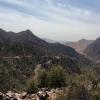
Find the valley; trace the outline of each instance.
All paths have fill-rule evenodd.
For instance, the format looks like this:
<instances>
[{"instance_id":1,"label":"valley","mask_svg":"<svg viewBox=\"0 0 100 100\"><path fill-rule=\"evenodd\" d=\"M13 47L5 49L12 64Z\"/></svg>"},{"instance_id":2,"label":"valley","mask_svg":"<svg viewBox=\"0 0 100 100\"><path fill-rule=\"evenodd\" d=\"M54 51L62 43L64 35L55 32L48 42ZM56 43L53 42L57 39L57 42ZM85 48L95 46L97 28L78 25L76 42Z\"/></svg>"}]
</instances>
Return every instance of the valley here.
<instances>
[{"instance_id":1,"label":"valley","mask_svg":"<svg viewBox=\"0 0 100 100\"><path fill-rule=\"evenodd\" d=\"M5 99L7 95L4 93L10 93L10 95L8 95L9 100L12 100L9 98L16 98L16 100L32 100L36 97L39 98L39 95L37 95L38 92L42 91L44 95L46 92L49 96L48 98L53 96L55 94L55 98L49 100L66 100L67 97L68 99L69 100L73 100L73 98L80 98L82 92L83 96L82 98L87 98L87 100L92 100L92 98L96 98L96 95L99 99L100 79L99 81L100 70L99 63L98 65L86 56L85 56L73 49L76 49L71 47L60 43L49 43L42 39L36 36L29 30L24 31L17 33L11 32L7 32L1 29L0 30L0 89L1 93L0 94L0 98L2 98L2 100L6 100ZM89 41L87 48L92 45L92 42L94 45L95 40L94 42L92 41L91 45ZM25 99L22 94L24 90L25 94ZM87 91L86 94L84 94L84 91ZM91 97L89 97L85 95L89 95ZM85 46L81 44L81 46L83 46L84 47ZM84 41L86 40L82 40L80 41ZM35 99L33 100L37 100L39 99ZM81 99L76 99L79 100Z\"/></svg>"}]
</instances>

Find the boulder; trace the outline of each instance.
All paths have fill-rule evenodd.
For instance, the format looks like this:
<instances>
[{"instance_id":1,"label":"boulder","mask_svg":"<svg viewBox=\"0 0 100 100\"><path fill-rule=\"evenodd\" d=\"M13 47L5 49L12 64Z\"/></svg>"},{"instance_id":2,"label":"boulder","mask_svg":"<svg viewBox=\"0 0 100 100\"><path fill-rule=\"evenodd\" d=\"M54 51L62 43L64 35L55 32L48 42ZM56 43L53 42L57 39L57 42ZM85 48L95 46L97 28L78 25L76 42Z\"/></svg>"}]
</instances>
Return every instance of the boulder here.
<instances>
[{"instance_id":1,"label":"boulder","mask_svg":"<svg viewBox=\"0 0 100 100\"><path fill-rule=\"evenodd\" d=\"M0 92L0 100L3 100L3 93Z\"/></svg>"},{"instance_id":2,"label":"boulder","mask_svg":"<svg viewBox=\"0 0 100 100\"><path fill-rule=\"evenodd\" d=\"M27 96L27 92L23 92L21 95L21 99L25 99Z\"/></svg>"}]
</instances>

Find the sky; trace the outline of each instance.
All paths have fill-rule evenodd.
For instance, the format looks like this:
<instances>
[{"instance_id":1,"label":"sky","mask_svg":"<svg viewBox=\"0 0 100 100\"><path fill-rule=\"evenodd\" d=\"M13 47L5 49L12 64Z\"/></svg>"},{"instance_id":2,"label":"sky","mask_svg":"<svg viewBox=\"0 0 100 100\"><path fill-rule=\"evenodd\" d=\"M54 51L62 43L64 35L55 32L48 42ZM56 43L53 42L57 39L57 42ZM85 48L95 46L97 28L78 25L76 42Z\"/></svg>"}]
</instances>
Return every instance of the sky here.
<instances>
[{"instance_id":1,"label":"sky","mask_svg":"<svg viewBox=\"0 0 100 100\"><path fill-rule=\"evenodd\" d=\"M75 41L79 40L83 38L88 39L95 39L98 37L100 37L100 0L0 0L0 28L3 28L4 30L18 32L29 29L36 35L42 38L47 38L52 40L61 41Z\"/></svg>"}]
</instances>

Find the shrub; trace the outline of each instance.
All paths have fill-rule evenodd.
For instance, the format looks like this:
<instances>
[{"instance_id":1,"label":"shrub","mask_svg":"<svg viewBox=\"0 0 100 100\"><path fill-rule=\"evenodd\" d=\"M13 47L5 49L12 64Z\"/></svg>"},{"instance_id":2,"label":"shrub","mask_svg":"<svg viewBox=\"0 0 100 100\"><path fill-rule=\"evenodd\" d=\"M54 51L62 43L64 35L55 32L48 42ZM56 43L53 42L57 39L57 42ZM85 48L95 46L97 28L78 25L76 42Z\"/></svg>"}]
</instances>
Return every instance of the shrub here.
<instances>
[{"instance_id":1,"label":"shrub","mask_svg":"<svg viewBox=\"0 0 100 100\"><path fill-rule=\"evenodd\" d=\"M50 83L48 83L50 87L57 88L64 87L66 84L66 75L65 71L62 67L58 66L52 68L51 69L48 74L48 82Z\"/></svg>"},{"instance_id":2,"label":"shrub","mask_svg":"<svg viewBox=\"0 0 100 100\"><path fill-rule=\"evenodd\" d=\"M48 72L47 74L46 70L43 70L39 73L38 78L38 86L43 88L44 87L48 87Z\"/></svg>"},{"instance_id":3,"label":"shrub","mask_svg":"<svg viewBox=\"0 0 100 100\"><path fill-rule=\"evenodd\" d=\"M38 88L34 81L34 79L33 81L32 79L28 81L28 85L27 92L30 93L36 93L38 90Z\"/></svg>"},{"instance_id":4,"label":"shrub","mask_svg":"<svg viewBox=\"0 0 100 100\"><path fill-rule=\"evenodd\" d=\"M53 67L49 70L43 70L39 73L38 78L38 86L41 87L46 87L57 88L64 87L66 84L66 75L65 71L62 67L58 66L54 67Z\"/></svg>"}]
</instances>

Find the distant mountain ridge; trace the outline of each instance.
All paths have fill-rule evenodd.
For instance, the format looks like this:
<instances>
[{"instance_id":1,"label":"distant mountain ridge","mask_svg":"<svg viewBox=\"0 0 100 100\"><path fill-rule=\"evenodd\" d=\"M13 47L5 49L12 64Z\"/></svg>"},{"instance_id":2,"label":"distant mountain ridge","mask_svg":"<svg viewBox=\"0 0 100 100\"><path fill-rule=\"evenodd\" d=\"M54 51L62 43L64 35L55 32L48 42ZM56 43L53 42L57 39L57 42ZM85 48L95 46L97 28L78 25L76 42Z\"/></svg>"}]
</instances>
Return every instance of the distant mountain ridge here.
<instances>
[{"instance_id":1,"label":"distant mountain ridge","mask_svg":"<svg viewBox=\"0 0 100 100\"><path fill-rule=\"evenodd\" d=\"M0 52L5 55L9 55L8 54L10 51L12 56L14 55L20 55L22 51L22 56L23 54L23 53L27 55L30 55L36 52L37 52L37 48L38 50L39 52L44 54L49 53L53 53L60 54L58 53L65 54L71 56L75 56L79 54L73 49L71 47L65 46L59 43L48 43L45 41L41 39L36 36L29 30L24 31L17 33L11 32L7 32L1 29L0 30ZM12 48L16 48L16 51L13 51L12 53ZM19 51L21 51L20 54L19 53ZM18 51L17 49L18 46ZM41 51L39 51L40 50L41 48Z\"/></svg>"},{"instance_id":2,"label":"distant mountain ridge","mask_svg":"<svg viewBox=\"0 0 100 100\"><path fill-rule=\"evenodd\" d=\"M75 49L78 53L83 54L84 54L85 47L86 49L87 47L87 46L91 44L93 41L94 40L90 40L82 39L76 42L70 42L66 43L66 45L71 47Z\"/></svg>"},{"instance_id":3,"label":"distant mountain ridge","mask_svg":"<svg viewBox=\"0 0 100 100\"><path fill-rule=\"evenodd\" d=\"M26 44L27 43L31 43L29 44L33 43L37 43L40 44L38 43L42 43L46 42L36 36L29 30L24 31L17 33L11 32L7 32L1 29L0 30L0 41L1 39L3 43L4 41L9 43L13 42L16 43L14 42L18 43L17 42ZM39 41L40 41L41 42L39 42Z\"/></svg>"}]
</instances>

